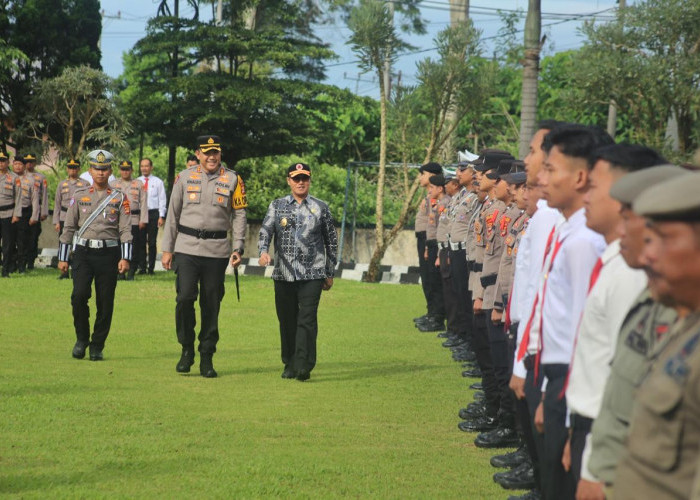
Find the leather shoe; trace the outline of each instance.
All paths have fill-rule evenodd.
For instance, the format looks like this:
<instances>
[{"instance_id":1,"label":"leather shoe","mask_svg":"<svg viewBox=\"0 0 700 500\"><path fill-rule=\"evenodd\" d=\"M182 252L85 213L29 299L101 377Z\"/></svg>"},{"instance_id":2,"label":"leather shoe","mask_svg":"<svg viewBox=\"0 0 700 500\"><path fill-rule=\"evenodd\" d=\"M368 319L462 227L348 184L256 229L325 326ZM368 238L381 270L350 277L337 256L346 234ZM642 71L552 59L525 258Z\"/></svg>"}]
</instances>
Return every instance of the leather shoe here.
<instances>
[{"instance_id":1,"label":"leather shoe","mask_svg":"<svg viewBox=\"0 0 700 500\"><path fill-rule=\"evenodd\" d=\"M88 345L87 343L80 341L76 341L72 351L72 357L78 359L83 359L85 356L86 349Z\"/></svg>"},{"instance_id":2,"label":"leather shoe","mask_svg":"<svg viewBox=\"0 0 700 500\"><path fill-rule=\"evenodd\" d=\"M89 348L89 359L92 361L102 361L103 359L103 352L102 348L98 348L91 346Z\"/></svg>"},{"instance_id":3,"label":"leather shoe","mask_svg":"<svg viewBox=\"0 0 700 500\"><path fill-rule=\"evenodd\" d=\"M216 378L218 375L214 368L212 358L213 356L210 352L209 354L201 353L200 358L200 373L203 377L208 378Z\"/></svg>"},{"instance_id":4,"label":"leather shoe","mask_svg":"<svg viewBox=\"0 0 700 500\"><path fill-rule=\"evenodd\" d=\"M496 428L498 424L496 417L483 416L479 417L473 417L472 419L463 421L458 424L459 429L465 432L483 432L491 430Z\"/></svg>"},{"instance_id":5,"label":"leather shoe","mask_svg":"<svg viewBox=\"0 0 700 500\"><path fill-rule=\"evenodd\" d=\"M469 387L469 389L476 390L480 391L483 390L483 384L480 382L474 382L476 383L472 383Z\"/></svg>"},{"instance_id":6,"label":"leather shoe","mask_svg":"<svg viewBox=\"0 0 700 500\"><path fill-rule=\"evenodd\" d=\"M297 380L302 382L310 379L310 373L308 370L302 369L297 372L296 377Z\"/></svg>"},{"instance_id":7,"label":"leather shoe","mask_svg":"<svg viewBox=\"0 0 700 500\"><path fill-rule=\"evenodd\" d=\"M442 344L442 346L447 348L451 348L459 346L466 344L466 340L463 339L455 336L456 337L449 338L445 341Z\"/></svg>"},{"instance_id":8,"label":"leather shoe","mask_svg":"<svg viewBox=\"0 0 700 500\"><path fill-rule=\"evenodd\" d=\"M295 378L295 374L293 370L289 365L285 365L285 367L281 375L281 378L287 379L291 379Z\"/></svg>"},{"instance_id":9,"label":"leather shoe","mask_svg":"<svg viewBox=\"0 0 700 500\"><path fill-rule=\"evenodd\" d=\"M462 376L468 378L482 378L483 374L481 370L477 367L477 368L470 369L462 371Z\"/></svg>"},{"instance_id":10,"label":"leather shoe","mask_svg":"<svg viewBox=\"0 0 700 500\"><path fill-rule=\"evenodd\" d=\"M499 427L499 428L478 435L475 441L475 445L480 448L511 448L519 445L521 441L515 429Z\"/></svg>"},{"instance_id":11,"label":"leather shoe","mask_svg":"<svg viewBox=\"0 0 700 500\"><path fill-rule=\"evenodd\" d=\"M490 460L491 466L499 468L507 468L511 469L518 466L530 458L524 446L522 446L515 451L499 455L493 456Z\"/></svg>"},{"instance_id":12,"label":"leather shoe","mask_svg":"<svg viewBox=\"0 0 700 500\"><path fill-rule=\"evenodd\" d=\"M426 314L415 318L413 318L413 322L416 323L425 321L428 317L428 315Z\"/></svg>"},{"instance_id":13,"label":"leather shoe","mask_svg":"<svg viewBox=\"0 0 700 500\"><path fill-rule=\"evenodd\" d=\"M424 323L417 325L418 330L422 332L433 332L440 331L444 330L444 321L439 321L433 318L431 318Z\"/></svg>"},{"instance_id":14,"label":"leather shoe","mask_svg":"<svg viewBox=\"0 0 700 500\"><path fill-rule=\"evenodd\" d=\"M473 393L473 397L475 401L483 401L485 398L485 393L482 391L477 391Z\"/></svg>"},{"instance_id":15,"label":"leather shoe","mask_svg":"<svg viewBox=\"0 0 700 500\"><path fill-rule=\"evenodd\" d=\"M543 497L539 490L534 489L521 496L509 496L507 500L542 500Z\"/></svg>"},{"instance_id":16,"label":"leather shoe","mask_svg":"<svg viewBox=\"0 0 700 500\"><path fill-rule=\"evenodd\" d=\"M507 489L512 489L527 490L535 488L534 471L531 463L528 461L509 471L495 473L493 476L494 481L504 488Z\"/></svg>"},{"instance_id":17,"label":"leather shoe","mask_svg":"<svg viewBox=\"0 0 700 500\"><path fill-rule=\"evenodd\" d=\"M457 352L453 352L452 357L454 361L459 362L471 362L476 360L476 356L473 352L466 350L458 350Z\"/></svg>"},{"instance_id":18,"label":"leather shoe","mask_svg":"<svg viewBox=\"0 0 700 500\"><path fill-rule=\"evenodd\" d=\"M451 336L451 332L447 331L445 331L437 334L437 337L445 339L450 337Z\"/></svg>"},{"instance_id":19,"label":"leather shoe","mask_svg":"<svg viewBox=\"0 0 700 500\"><path fill-rule=\"evenodd\" d=\"M190 368L194 363L194 359L195 355L193 346L189 346L187 347L183 347L182 350L181 357L176 366L176 372L181 373L190 373Z\"/></svg>"},{"instance_id":20,"label":"leather shoe","mask_svg":"<svg viewBox=\"0 0 700 500\"><path fill-rule=\"evenodd\" d=\"M485 406L477 403L471 403L467 407L460 409L458 414L461 419L466 420L472 419L476 417L485 416L487 414Z\"/></svg>"}]
</instances>

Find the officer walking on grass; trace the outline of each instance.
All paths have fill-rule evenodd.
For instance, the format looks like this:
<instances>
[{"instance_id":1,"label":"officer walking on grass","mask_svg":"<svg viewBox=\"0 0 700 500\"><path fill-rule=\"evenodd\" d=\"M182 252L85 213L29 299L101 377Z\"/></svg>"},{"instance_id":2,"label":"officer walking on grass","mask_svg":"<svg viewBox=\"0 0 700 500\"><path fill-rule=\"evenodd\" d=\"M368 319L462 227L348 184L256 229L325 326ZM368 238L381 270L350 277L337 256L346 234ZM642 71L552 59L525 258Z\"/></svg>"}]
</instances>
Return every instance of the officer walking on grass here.
<instances>
[{"instance_id":1,"label":"officer walking on grass","mask_svg":"<svg viewBox=\"0 0 700 500\"><path fill-rule=\"evenodd\" d=\"M75 329L77 340L72 352L73 358L82 359L89 344L90 361L103 360L103 348L110 329L118 274L128 271L132 248L129 201L126 195L117 189L110 188L108 181L111 172L112 154L104 150L95 150L88 154L91 175L94 181L93 186L77 189L73 194L59 241L58 269L63 273L67 273L69 256L72 247L73 289L71 299ZM97 310L93 333L90 340L89 305L93 278L95 282L96 304Z\"/></svg>"},{"instance_id":2,"label":"officer walking on grass","mask_svg":"<svg viewBox=\"0 0 700 500\"><path fill-rule=\"evenodd\" d=\"M225 273L229 263L236 269L241 262L247 222L246 213L247 202L244 183L240 176L234 171L222 166L221 142L218 136L206 135L197 138L197 154L200 164L179 174L174 183L162 241L162 263L165 270L172 269L176 272L176 310L175 314L177 338L182 347L181 357L175 371L186 374L194 363L194 348L196 319L194 304L200 291L201 327L199 336L200 374L207 378L217 377L212 360L219 337L218 316L225 290L224 285ZM232 226L233 232L233 248L227 232Z\"/></svg>"},{"instance_id":3,"label":"officer walking on grass","mask_svg":"<svg viewBox=\"0 0 700 500\"><path fill-rule=\"evenodd\" d=\"M330 290L333 284L334 271L337 261L337 236L333 219L327 204L309 194L311 175L310 167L302 162L288 167L287 182L291 190L291 194L273 201L270 205L262 224L259 237L259 265L268 266L272 260L268 252L273 236L276 257L275 266L272 276L275 287L275 305L280 326L281 356L285 367L281 378L295 378L300 381L308 380L316 362L317 312L322 290Z\"/></svg>"}]
</instances>

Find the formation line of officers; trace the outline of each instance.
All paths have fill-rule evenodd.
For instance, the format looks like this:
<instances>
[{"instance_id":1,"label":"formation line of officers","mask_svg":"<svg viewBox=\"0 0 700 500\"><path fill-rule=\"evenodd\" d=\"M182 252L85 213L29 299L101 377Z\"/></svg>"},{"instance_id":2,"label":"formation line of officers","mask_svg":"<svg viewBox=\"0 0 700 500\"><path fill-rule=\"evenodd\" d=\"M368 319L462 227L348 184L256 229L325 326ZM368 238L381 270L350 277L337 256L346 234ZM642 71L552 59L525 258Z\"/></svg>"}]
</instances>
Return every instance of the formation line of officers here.
<instances>
[{"instance_id":1,"label":"formation line of officers","mask_svg":"<svg viewBox=\"0 0 700 500\"><path fill-rule=\"evenodd\" d=\"M505 151L486 149L475 161L460 163L454 176L446 174L437 162L421 166L420 182L427 190L416 217L417 248L427 313L413 320L420 331L438 333L455 360L463 363L465 377L476 378L474 400L459 410L459 430L476 433L476 447L516 449L492 457L491 465L505 470L494 473L494 480L506 489L527 490L522 499L700 499L700 176L695 167L671 165L655 151L642 145L616 144L601 128L544 120L532 138L527 156L520 162Z\"/></svg>"},{"instance_id":2,"label":"formation line of officers","mask_svg":"<svg viewBox=\"0 0 700 500\"><path fill-rule=\"evenodd\" d=\"M132 164L126 160L120 163L120 180L111 177L115 159L109 151L99 149L88 153L90 183L83 183L77 175L79 163L69 162L69 178L59 185L59 206L65 206L57 223L59 242L58 269L65 276L71 267L73 286L71 301L76 339L71 355L77 359L103 360L105 344L111 328L118 277L133 277L133 269L138 263L133 255L134 243L145 224L163 225L162 266L176 273L175 331L182 352L175 367L177 373L189 373L198 350L200 374L206 378L218 377L212 362L219 338L219 311L225 292L225 275L229 264L235 268L241 264L245 241L247 196L243 180L236 172L222 165L222 147L218 135L198 136L194 159L188 158L189 167L179 174L175 180L167 213L159 207L153 215L146 211L149 169L144 173L144 159L140 164L147 181L131 179ZM310 195L311 166L297 162L286 171L290 194L271 203L261 229L259 239L259 264L274 265L275 303L279 324L283 378L307 381L316 364L317 313L322 291L331 289L337 260L337 240L334 222L327 204ZM96 304L95 320L91 327L88 304L94 283ZM201 317L199 333L196 333L195 301L199 298ZM153 264L149 262L147 272L152 272Z\"/></svg>"}]
</instances>

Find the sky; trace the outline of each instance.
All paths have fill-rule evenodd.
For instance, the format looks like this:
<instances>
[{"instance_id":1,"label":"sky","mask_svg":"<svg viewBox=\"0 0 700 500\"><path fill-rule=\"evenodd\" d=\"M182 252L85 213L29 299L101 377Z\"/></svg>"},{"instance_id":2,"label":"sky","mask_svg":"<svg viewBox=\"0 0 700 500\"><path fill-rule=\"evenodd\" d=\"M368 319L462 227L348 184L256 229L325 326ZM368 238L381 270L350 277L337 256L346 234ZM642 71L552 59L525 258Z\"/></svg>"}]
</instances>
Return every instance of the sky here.
<instances>
[{"instance_id":1,"label":"sky","mask_svg":"<svg viewBox=\"0 0 700 500\"><path fill-rule=\"evenodd\" d=\"M103 70L112 77L118 77L122 72L122 54L131 49L138 40L144 36L146 21L155 14L160 0L102 0L103 22L101 45ZM577 31L583 20L595 14L596 19L603 22L614 14L617 0L541 0L543 35L548 35L544 49L546 54L580 47L583 40ZM379 86L372 74L363 74L355 62L358 58L346 44L351 31L345 26L339 24L332 26L319 26L316 31L318 37L329 44L338 55L338 59L327 63L325 83L348 89L360 95L378 98ZM449 25L449 0L423 0L421 4L422 17L428 21L426 35L407 37L407 41L416 48L415 53L401 56L395 65L394 72L401 72L402 84L416 84L416 63L427 57L435 57L434 40L437 33ZM490 55L494 49L494 44L499 28L503 25L497 9L527 11L527 0L470 0L470 15L477 28L481 30L484 43L484 55ZM192 11L185 1L180 1L181 16L191 15ZM200 19L211 19L211 6L205 6L200 13ZM522 18L520 29L525 24Z\"/></svg>"}]
</instances>

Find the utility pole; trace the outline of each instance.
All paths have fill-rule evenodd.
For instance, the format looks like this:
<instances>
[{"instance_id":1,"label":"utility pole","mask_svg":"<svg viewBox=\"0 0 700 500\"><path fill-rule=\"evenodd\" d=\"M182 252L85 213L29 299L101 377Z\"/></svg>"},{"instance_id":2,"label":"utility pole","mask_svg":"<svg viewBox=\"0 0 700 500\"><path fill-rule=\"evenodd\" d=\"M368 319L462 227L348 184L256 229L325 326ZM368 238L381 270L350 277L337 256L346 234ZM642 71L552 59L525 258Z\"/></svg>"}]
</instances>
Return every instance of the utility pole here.
<instances>
[{"instance_id":1,"label":"utility pole","mask_svg":"<svg viewBox=\"0 0 700 500\"><path fill-rule=\"evenodd\" d=\"M524 41L524 54L521 103L521 116L518 158L524 158L528 151L530 139L535 131L537 108L538 80L540 52L543 40L540 40L541 28L541 7L540 0L529 0L528 10L526 18Z\"/></svg>"},{"instance_id":2,"label":"utility pole","mask_svg":"<svg viewBox=\"0 0 700 500\"><path fill-rule=\"evenodd\" d=\"M616 133L617 108L617 104L614 99L611 99L609 103L607 123L607 132L614 140ZM618 0L618 12L622 10L626 7L626 0Z\"/></svg>"},{"instance_id":3,"label":"utility pole","mask_svg":"<svg viewBox=\"0 0 700 500\"><path fill-rule=\"evenodd\" d=\"M469 14L470 0L450 0L450 26L454 28L465 22L469 19ZM456 132L453 132L445 142L441 150L444 161L451 162L455 160L455 138ZM450 124L457 121L457 116L453 109L449 108L446 113L446 123Z\"/></svg>"},{"instance_id":4,"label":"utility pole","mask_svg":"<svg viewBox=\"0 0 700 500\"><path fill-rule=\"evenodd\" d=\"M221 26L222 25L223 17L223 0L218 0L216 14L216 22L217 26Z\"/></svg>"}]
</instances>

